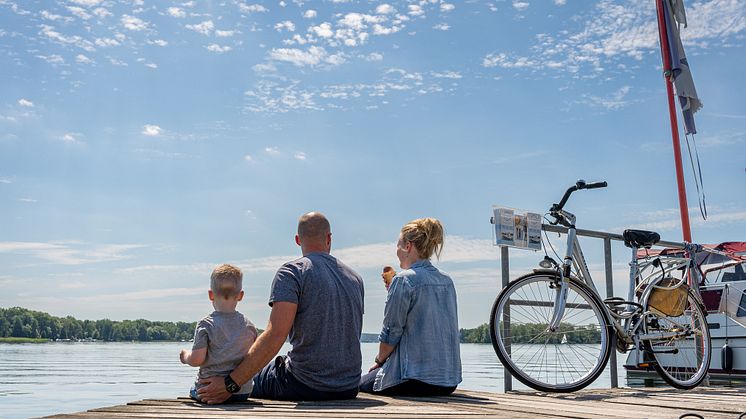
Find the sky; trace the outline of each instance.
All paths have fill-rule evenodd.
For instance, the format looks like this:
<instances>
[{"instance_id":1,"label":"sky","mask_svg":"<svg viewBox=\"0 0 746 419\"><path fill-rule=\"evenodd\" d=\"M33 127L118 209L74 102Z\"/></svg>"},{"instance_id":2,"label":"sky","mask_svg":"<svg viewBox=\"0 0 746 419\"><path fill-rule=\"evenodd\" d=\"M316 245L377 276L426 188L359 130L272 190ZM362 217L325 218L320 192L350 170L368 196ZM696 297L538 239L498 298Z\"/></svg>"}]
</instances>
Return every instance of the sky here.
<instances>
[{"instance_id":1,"label":"sky","mask_svg":"<svg viewBox=\"0 0 746 419\"><path fill-rule=\"evenodd\" d=\"M312 210L324 212L332 223L332 253L360 273L366 284L364 332L380 331L385 293L379 274L383 265L396 265L395 243L402 224L426 216L440 218L446 229L444 253L435 264L452 276L458 293L460 327L474 327L488 321L491 305L500 288L500 259L489 220L493 204L543 213L578 179L609 182L608 188L576 193L566 208L578 216L578 227L616 233L631 227L657 230L665 240L681 240L671 138L653 0L453 1L205 1L93 0L0 2L0 296L0 307L16 306L84 319L196 321L212 311L207 296L210 271L221 262L242 267L246 297L238 307L261 328L267 323L269 287L278 266L301 255L293 240L299 215ZM695 115L698 132L690 141L699 159L708 218L703 221L686 142L682 139L693 239L698 242L746 241L746 50L746 1L740 0L687 1L688 25L681 34L703 108ZM510 250L511 275L515 277L537 265L544 252ZM629 251L617 243L612 250L617 293L623 295ZM583 241L592 272L602 278L601 242Z\"/></svg>"}]
</instances>

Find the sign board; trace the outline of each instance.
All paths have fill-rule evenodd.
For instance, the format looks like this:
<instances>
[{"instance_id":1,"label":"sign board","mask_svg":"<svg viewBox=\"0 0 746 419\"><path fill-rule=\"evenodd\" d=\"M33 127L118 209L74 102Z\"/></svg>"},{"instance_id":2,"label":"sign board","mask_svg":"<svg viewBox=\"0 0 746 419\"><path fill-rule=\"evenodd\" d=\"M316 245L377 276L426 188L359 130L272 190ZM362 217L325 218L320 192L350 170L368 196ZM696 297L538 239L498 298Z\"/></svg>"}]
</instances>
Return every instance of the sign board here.
<instances>
[{"instance_id":1,"label":"sign board","mask_svg":"<svg viewBox=\"0 0 746 419\"><path fill-rule=\"evenodd\" d=\"M534 250L541 250L541 215L523 210L505 207L493 206L493 220L495 231L495 245L500 246L508 246Z\"/></svg>"}]
</instances>

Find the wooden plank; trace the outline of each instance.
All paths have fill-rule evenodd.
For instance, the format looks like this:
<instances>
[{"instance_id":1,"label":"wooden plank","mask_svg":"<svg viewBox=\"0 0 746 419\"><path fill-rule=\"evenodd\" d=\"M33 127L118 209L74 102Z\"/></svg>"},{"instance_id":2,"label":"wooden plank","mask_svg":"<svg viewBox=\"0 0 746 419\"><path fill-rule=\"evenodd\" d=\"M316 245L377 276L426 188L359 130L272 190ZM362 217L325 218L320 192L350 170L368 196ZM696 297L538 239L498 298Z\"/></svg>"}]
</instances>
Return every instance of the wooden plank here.
<instances>
[{"instance_id":1,"label":"wooden plank","mask_svg":"<svg viewBox=\"0 0 746 419\"><path fill-rule=\"evenodd\" d=\"M54 418L125 418L154 417L175 419L241 417L282 418L330 418L353 417L367 418L388 416L417 419L452 419L458 417L488 417L495 416L515 418L541 417L548 418L642 417L655 418L670 418L693 412L708 418L735 418L746 409L746 389L734 388L701 388L685 392L669 388L632 389L628 388L595 389L566 394L550 394L539 392L492 393L471 391L460 391L450 396L425 398L395 397L361 394L357 399L315 402L296 402L265 400L250 400L246 402L222 405L204 405L188 398L166 399L146 399L122 405L93 409L87 412L50 416Z\"/></svg>"}]
</instances>

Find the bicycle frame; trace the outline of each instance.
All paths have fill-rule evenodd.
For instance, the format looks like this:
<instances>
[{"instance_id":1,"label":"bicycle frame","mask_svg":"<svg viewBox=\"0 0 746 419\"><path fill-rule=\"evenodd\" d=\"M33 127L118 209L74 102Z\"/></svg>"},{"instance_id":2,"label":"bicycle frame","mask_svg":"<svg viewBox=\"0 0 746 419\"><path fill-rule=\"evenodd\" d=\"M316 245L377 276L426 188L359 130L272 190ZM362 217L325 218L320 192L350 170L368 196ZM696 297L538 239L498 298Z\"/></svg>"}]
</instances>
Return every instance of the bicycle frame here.
<instances>
[{"instance_id":1,"label":"bicycle frame","mask_svg":"<svg viewBox=\"0 0 746 419\"><path fill-rule=\"evenodd\" d=\"M656 284L667 273L683 270L681 281L685 281L692 276L699 278L700 272L696 269L692 270L693 262L692 257L680 257L666 256L640 262L637 256L637 249L633 248L630 264L627 302L633 302L638 301L643 308ZM576 278L587 286L598 296L600 295L596 287L589 269L577 236L575 225L575 215L562 210L563 215L569 222L564 259L560 271L562 281L555 300L553 317L548 326L549 331L557 331L564 314L569 280L572 272L577 272ZM607 305L603 305L607 318L616 331L617 336L629 344L639 347L640 341L652 339L671 338L678 336L677 332L647 334L641 333L640 329L644 319L658 314L648 311L642 312L633 305L628 303L622 314L612 312ZM661 267L660 272L653 269L646 275L642 274L652 266L655 267L656 263ZM687 250L692 256L695 245L687 244ZM698 279L690 282L694 284L700 283ZM637 318L633 319L635 314L641 314Z\"/></svg>"}]
</instances>

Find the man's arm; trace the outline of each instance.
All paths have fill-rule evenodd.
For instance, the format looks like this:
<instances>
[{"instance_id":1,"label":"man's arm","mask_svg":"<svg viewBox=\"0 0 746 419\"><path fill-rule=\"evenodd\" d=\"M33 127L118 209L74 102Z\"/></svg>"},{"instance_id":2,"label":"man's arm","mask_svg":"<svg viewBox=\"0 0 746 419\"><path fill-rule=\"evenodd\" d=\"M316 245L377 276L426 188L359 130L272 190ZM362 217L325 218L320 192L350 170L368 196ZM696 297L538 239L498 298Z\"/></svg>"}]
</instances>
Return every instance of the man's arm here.
<instances>
[{"instance_id":1,"label":"man's arm","mask_svg":"<svg viewBox=\"0 0 746 419\"><path fill-rule=\"evenodd\" d=\"M202 365L206 359L207 353L207 347L202 348L190 351L186 349L182 349L180 353L180 359L182 363L187 364L193 367L197 367Z\"/></svg>"},{"instance_id":2,"label":"man's arm","mask_svg":"<svg viewBox=\"0 0 746 419\"><path fill-rule=\"evenodd\" d=\"M239 385L243 385L269 363L278 352L287 338L292 327L297 311L297 304L288 302L274 302L272 308L267 328L259 337L237 368L230 373L231 378ZM200 380L200 384L208 384L198 390L200 399L208 404L221 403L228 399L231 394L225 389L224 377L210 377Z\"/></svg>"}]
</instances>

